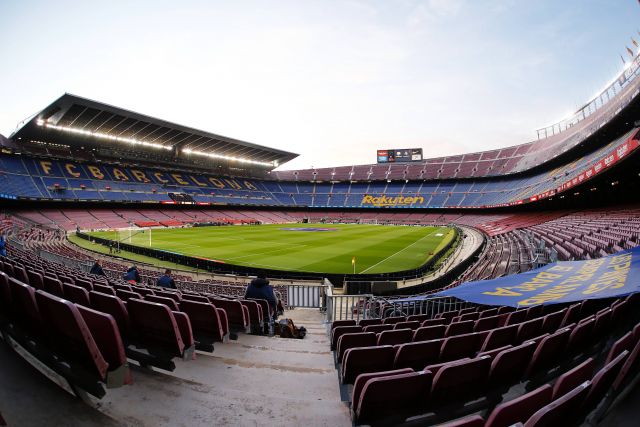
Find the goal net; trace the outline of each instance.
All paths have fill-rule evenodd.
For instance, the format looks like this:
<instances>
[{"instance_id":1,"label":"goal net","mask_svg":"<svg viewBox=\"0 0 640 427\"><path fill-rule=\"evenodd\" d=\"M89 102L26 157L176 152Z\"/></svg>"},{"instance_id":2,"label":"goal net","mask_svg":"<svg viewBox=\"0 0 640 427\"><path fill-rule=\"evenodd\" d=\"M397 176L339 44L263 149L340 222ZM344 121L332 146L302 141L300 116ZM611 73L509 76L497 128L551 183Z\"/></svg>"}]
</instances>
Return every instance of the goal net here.
<instances>
[{"instance_id":1,"label":"goal net","mask_svg":"<svg viewBox=\"0 0 640 427\"><path fill-rule=\"evenodd\" d=\"M360 224L378 224L378 220L376 219L370 219L362 218L358 220L359 225Z\"/></svg>"},{"instance_id":2,"label":"goal net","mask_svg":"<svg viewBox=\"0 0 640 427\"><path fill-rule=\"evenodd\" d=\"M115 242L122 243L143 245L151 245L151 229L149 228L129 227L125 228L114 230L114 234L112 238Z\"/></svg>"}]
</instances>

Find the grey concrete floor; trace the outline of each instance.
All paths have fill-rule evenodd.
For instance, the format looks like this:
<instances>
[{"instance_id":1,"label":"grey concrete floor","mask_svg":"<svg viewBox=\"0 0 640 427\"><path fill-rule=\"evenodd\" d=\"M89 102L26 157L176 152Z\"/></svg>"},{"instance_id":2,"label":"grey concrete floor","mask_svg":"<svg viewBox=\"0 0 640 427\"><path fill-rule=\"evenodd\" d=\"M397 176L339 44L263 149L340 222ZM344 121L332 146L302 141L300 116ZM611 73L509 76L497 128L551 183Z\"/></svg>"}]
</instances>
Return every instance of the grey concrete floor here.
<instances>
[{"instance_id":1,"label":"grey concrete floor","mask_svg":"<svg viewBox=\"0 0 640 427\"><path fill-rule=\"evenodd\" d=\"M134 385L109 390L104 398L87 404L66 393L5 347L0 352L0 410L10 425L31 426L45 425L52 426L216 426L220 425L247 426L351 426L347 405L341 402L337 376L321 314L316 310L298 309L286 312L285 316L308 328L308 335L302 340L247 335L241 334L238 340L216 345L214 353L210 354L198 352L196 360L185 362L178 360L175 372L152 371L134 367Z\"/></svg>"}]
</instances>

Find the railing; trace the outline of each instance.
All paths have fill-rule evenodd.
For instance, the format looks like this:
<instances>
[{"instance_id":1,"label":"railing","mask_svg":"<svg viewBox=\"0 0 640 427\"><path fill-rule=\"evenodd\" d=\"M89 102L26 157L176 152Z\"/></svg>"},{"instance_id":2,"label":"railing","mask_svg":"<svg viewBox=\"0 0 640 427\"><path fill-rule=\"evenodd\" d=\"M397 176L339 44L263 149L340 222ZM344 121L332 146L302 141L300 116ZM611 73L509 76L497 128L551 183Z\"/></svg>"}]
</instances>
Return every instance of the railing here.
<instances>
[{"instance_id":1,"label":"railing","mask_svg":"<svg viewBox=\"0 0 640 427\"><path fill-rule=\"evenodd\" d=\"M82 261L66 257L44 250L40 249L38 252L38 256L43 259L60 264L64 265L68 267L77 269L85 273L89 273L92 267L93 263L90 261Z\"/></svg>"},{"instance_id":2,"label":"railing","mask_svg":"<svg viewBox=\"0 0 640 427\"><path fill-rule=\"evenodd\" d=\"M333 295L330 288L328 288L326 298L326 311L325 318L328 323L339 320L353 319L357 321L364 319L379 317L375 315L376 311L371 304L374 299L373 295L369 294L359 295Z\"/></svg>"},{"instance_id":3,"label":"railing","mask_svg":"<svg viewBox=\"0 0 640 427\"><path fill-rule=\"evenodd\" d=\"M286 285L287 289L287 303L288 307L311 308L318 308L322 310L326 307L326 291L328 287L325 285Z\"/></svg>"},{"instance_id":4,"label":"railing","mask_svg":"<svg viewBox=\"0 0 640 427\"><path fill-rule=\"evenodd\" d=\"M15 247L17 249L21 251L26 251L26 247L23 242L20 241L14 238L10 238L9 237L8 242L11 247Z\"/></svg>"},{"instance_id":5,"label":"railing","mask_svg":"<svg viewBox=\"0 0 640 427\"><path fill-rule=\"evenodd\" d=\"M327 308L325 318L326 322L330 323L337 320L355 320L381 318L396 316L406 316L416 314L427 314L432 318L442 312L455 311L475 305L452 297L429 297L422 299L392 299L376 297L370 294L358 295L333 295L329 287L327 295Z\"/></svg>"},{"instance_id":6,"label":"railing","mask_svg":"<svg viewBox=\"0 0 640 427\"><path fill-rule=\"evenodd\" d=\"M417 314L427 314L432 318L441 313L451 311L455 311L475 305L453 297L428 297L424 299L403 299L399 300L379 299L376 301L381 307L381 317L401 316L405 316Z\"/></svg>"},{"instance_id":7,"label":"railing","mask_svg":"<svg viewBox=\"0 0 640 427\"><path fill-rule=\"evenodd\" d=\"M600 111L603 107L607 107L610 111L613 107L617 107L614 112L595 119L606 119L595 123L598 128L602 126L602 122L605 122L620 111L625 106L637 95L637 90L632 92L629 97L628 85L638 84L637 78L640 74L640 56L636 55L618 76L601 91L572 115L546 127L537 129L538 140L550 137L565 131L571 128Z\"/></svg>"}]
</instances>

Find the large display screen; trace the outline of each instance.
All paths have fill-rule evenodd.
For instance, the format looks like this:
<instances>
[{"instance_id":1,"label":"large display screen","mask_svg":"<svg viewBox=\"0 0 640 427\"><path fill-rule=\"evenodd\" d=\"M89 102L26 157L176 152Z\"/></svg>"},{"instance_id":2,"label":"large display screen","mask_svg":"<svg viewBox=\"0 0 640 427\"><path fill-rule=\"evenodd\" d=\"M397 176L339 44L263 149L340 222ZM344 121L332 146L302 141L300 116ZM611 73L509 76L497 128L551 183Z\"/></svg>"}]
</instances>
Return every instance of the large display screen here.
<instances>
[{"instance_id":1,"label":"large display screen","mask_svg":"<svg viewBox=\"0 0 640 427\"><path fill-rule=\"evenodd\" d=\"M419 162L423 160L423 154L421 148L416 148L412 149L395 149L377 150L377 163L392 163L415 162Z\"/></svg>"}]
</instances>

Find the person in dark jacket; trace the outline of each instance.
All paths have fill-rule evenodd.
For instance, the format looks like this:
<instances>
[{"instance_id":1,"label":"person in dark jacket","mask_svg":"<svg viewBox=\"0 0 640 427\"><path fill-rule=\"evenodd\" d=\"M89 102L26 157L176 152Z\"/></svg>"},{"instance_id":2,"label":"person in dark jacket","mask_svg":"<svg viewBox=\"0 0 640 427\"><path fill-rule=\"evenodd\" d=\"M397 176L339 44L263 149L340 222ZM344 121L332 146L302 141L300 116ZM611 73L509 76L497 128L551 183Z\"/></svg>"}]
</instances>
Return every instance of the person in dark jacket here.
<instances>
[{"instance_id":1,"label":"person in dark jacket","mask_svg":"<svg viewBox=\"0 0 640 427\"><path fill-rule=\"evenodd\" d=\"M172 273L170 269L166 269L164 275L158 278L156 285L160 287L168 288L177 289L175 282L171 275Z\"/></svg>"},{"instance_id":2,"label":"person in dark jacket","mask_svg":"<svg viewBox=\"0 0 640 427\"><path fill-rule=\"evenodd\" d=\"M137 284L141 283L141 278L138 270L136 266L132 265L123 276L123 279L128 282L135 284Z\"/></svg>"},{"instance_id":3,"label":"person in dark jacket","mask_svg":"<svg viewBox=\"0 0 640 427\"><path fill-rule=\"evenodd\" d=\"M90 271L90 275L91 274L99 276L106 276L106 275L101 265L101 261L100 260L96 260L93 266Z\"/></svg>"},{"instance_id":4,"label":"person in dark jacket","mask_svg":"<svg viewBox=\"0 0 640 427\"><path fill-rule=\"evenodd\" d=\"M7 256L7 251L6 253L7 245L7 244L5 236L2 234L0 234L0 256L5 257Z\"/></svg>"},{"instance_id":5,"label":"person in dark jacket","mask_svg":"<svg viewBox=\"0 0 640 427\"><path fill-rule=\"evenodd\" d=\"M245 295L245 299L262 299L267 300L274 314L274 319L277 315L277 301L272 287L269 283L264 272L259 272L256 278L253 279L247 287Z\"/></svg>"}]
</instances>

